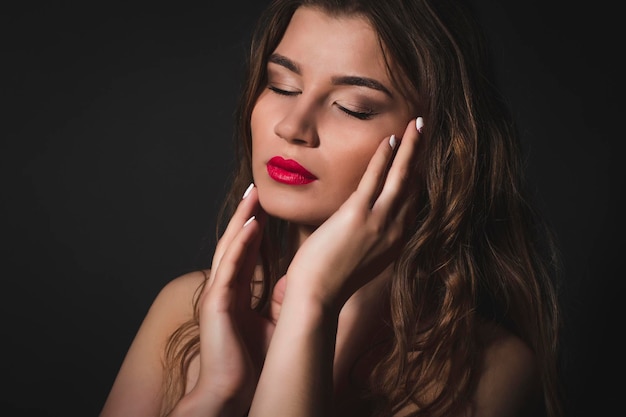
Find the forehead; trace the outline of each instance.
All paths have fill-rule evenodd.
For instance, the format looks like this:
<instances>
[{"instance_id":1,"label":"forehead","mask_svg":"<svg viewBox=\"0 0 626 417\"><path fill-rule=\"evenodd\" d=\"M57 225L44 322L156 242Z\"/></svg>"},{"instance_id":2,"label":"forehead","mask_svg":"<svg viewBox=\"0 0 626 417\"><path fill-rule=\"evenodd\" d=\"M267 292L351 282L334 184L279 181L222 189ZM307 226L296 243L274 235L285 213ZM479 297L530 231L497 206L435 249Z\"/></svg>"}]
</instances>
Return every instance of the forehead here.
<instances>
[{"instance_id":1,"label":"forehead","mask_svg":"<svg viewBox=\"0 0 626 417\"><path fill-rule=\"evenodd\" d=\"M371 24L365 17L358 15L330 15L318 8L304 6L297 9L292 18L281 41L274 52L288 57L302 67L302 72L345 74L364 75L376 78L382 81L388 80L386 65L384 55L377 34Z\"/></svg>"}]
</instances>

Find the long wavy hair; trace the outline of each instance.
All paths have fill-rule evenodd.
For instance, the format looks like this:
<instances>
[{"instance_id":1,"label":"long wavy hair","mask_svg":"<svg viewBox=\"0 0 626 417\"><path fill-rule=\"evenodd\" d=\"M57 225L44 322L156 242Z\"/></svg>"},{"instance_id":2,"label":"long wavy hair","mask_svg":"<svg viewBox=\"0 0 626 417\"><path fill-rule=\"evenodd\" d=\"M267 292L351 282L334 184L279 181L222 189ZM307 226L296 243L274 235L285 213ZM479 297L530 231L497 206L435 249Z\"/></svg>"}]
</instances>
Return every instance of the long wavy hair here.
<instances>
[{"instance_id":1,"label":"long wavy hair","mask_svg":"<svg viewBox=\"0 0 626 417\"><path fill-rule=\"evenodd\" d=\"M317 7L334 16L360 15L368 19L377 32L391 74L402 74L403 91L413 91L416 96L407 98L418 103L427 125L423 136L422 158L414 173L418 179L420 210L407 242L396 261L390 291L392 337L385 355L372 374L370 394L377 407L375 415L390 415L410 404L418 405L415 416L448 416L470 402L478 381L484 347L478 334L479 323L484 320L502 325L526 342L534 352L541 381L546 415L553 417L561 416L557 342L560 325L556 284L558 259L551 235L535 209L525 180L522 151L512 118L492 82L491 66L483 34L464 1L438 0L274 0L267 7L253 33L244 84L236 112L235 137L237 164L217 226L218 237L230 218L245 188L252 182L250 117L258 97L267 84L266 63L281 39L295 10L301 6ZM163 411L165 415L184 394L189 363L199 352L198 308L196 296L194 318L180 327L169 339L164 358L165 378ZM269 217L262 242L263 290L254 307L262 311L280 274L279 260L285 253L287 226L281 219Z\"/></svg>"}]
</instances>

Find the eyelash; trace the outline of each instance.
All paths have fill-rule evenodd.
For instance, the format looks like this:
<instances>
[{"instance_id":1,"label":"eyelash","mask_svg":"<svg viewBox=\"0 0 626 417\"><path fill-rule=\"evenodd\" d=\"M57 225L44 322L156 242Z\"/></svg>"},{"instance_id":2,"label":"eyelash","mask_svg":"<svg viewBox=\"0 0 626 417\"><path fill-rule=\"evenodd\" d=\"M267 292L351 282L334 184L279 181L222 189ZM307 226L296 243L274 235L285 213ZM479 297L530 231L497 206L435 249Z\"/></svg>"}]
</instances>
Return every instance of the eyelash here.
<instances>
[{"instance_id":1,"label":"eyelash","mask_svg":"<svg viewBox=\"0 0 626 417\"><path fill-rule=\"evenodd\" d=\"M299 94L300 94L300 92L294 91L289 91L280 89L274 86L270 86L272 85L268 86L268 89L280 95L287 96L295 96Z\"/></svg>"},{"instance_id":2,"label":"eyelash","mask_svg":"<svg viewBox=\"0 0 626 417\"><path fill-rule=\"evenodd\" d=\"M345 113L349 116L354 117L360 120L368 120L372 118L376 113L372 112L373 111L361 112L356 112L348 109L342 106L338 105L341 111Z\"/></svg>"},{"instance_id":3,"label":"eyelash","mask_svg":"<svg viewBox=\"0 0 626 417\"><path fill-rule=\"evenodd\" d=\"M372 118L376 113L372 111L362 112L358 112L350 110L342 106L338 105L339 109L346 114L351 117L356 118L360 120L368 120ZM300 94L300 92L294 91L289 91L278 88L270 85L268 89L279 95L291 97Z\"/></svg>"}]
</instances>

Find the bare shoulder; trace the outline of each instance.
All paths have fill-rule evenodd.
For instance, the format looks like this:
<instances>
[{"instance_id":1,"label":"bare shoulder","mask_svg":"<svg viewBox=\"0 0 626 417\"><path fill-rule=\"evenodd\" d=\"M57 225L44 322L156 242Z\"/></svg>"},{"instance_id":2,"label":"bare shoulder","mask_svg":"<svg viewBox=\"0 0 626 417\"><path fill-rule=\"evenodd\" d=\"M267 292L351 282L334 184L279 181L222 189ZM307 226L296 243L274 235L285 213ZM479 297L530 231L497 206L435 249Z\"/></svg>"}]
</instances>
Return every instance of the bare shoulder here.
<instances>
[{"instance_id":1,"label":"bare shoulder","mask_svg":"<svg viewBox=\"0 0 626 417\"><path fill-rule=\"evenodd\" d=\"M199 270L180 275L169 282L161 289L152 304L139 331L144 332L149 331L152 335L152 344L156 338L164 340L167 337L179 326L193 317L193 303L195 295L200 289L201 284L205 280L205 276L204 272Z\"/></svg>"},{"instance_id":2,"label":"bare shoulder","mask_svg":"<svg viewBox=\"0 0 626 417\"><path fill-rule=\"evenodd\" d=\"M196 292L206 277L202 271L196 271L179 276L166 284L155 298L132 342L125 357L101 412L99 417L140 416L155 415L159 413L160 399L163 374L162 362L164 349L170 335L182 324L191 318L193 314L193 300Z\"/></svg>"},{"instance_id":3,"label":"bare shoulder","mask_svg":"<svg viewBox=\"0 0 626 417\"><path fill-rule=\"evenodd\" d=\"M164 309L168 311L167 315L177 317L185 316L190 319L193 312L193 301L203 282L209 271L204 271L198 270L181 275L167 283L161 290L154 301L151 309L159 310Z\"/></svg>"},{"instance_id":4,"label":"bare shoulder","mask_svg":"<svg viewBox=\"0 0 626 417\"><path fill-rule=\"evenodd\" d=\"M483 417L496 416L500 417L511 416L523 416L537 405L540 386L534 352L523 340L500 326L490 325L485 325L481 331L486 347L480 378L475 397L476 415Z\"/></svg>"}]
</instances>

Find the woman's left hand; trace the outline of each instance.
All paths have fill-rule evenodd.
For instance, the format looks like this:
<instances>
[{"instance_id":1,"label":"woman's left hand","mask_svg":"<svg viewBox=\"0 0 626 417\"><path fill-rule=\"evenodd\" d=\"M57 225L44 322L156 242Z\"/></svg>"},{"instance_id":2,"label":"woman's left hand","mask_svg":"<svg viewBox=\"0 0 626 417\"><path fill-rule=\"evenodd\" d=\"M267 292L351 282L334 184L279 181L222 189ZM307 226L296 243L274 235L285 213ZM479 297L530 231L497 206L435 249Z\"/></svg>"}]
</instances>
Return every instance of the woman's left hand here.
<instances>
[{"instance_id":1,"label":"woman's left hand","mask_svg":"<svg viewBox=\"0 0 626 417\"><path fill-rule=\"evenodd\" d=\"M339 310L352 294L383 271L396 257L403 244L406 230L414 221L416 210L416 190L417 182L414 177L418 142L422 131L417 129L414 118L408 125L402 138L393 148L387 139L381 143L372 158L356 190L335 213L308 238L298 250L287 271L286 299L294 292L296 300L303 296Z\"/></svg>"}]
</instances>

